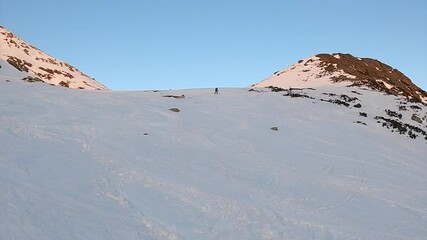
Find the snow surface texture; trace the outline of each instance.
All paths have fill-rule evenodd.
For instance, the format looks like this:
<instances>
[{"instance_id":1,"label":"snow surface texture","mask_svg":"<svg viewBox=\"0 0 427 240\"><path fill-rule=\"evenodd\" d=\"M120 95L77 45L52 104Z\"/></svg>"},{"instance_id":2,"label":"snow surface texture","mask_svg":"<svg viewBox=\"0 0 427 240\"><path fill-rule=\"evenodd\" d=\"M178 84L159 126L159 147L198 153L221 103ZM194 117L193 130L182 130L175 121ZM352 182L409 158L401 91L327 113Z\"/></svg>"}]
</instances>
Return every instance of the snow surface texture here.
<instances>
[{"instance_id":1,"label":"snow surface texture","mask_svg":"<svg viewBox=\"0 0 427 240\"><path fill-rule=\"evenodd\" d=\"M31 45L6 29L0 26L0 60L5 61L0 63L2 67L11 63L17 67L14 71L24 74L33 78L36 77L50 84L59 85L74 88L96 90L108 90L105 86L84 74L74 67L66 63L46 54L39 49ZM1 71L3 70L0 67L0 75L4 75Z\"/></svg>"},{"instance_id":2,"label":"snow surface texture","mask_svg":"<svg viewBox=\"0 0 427 240\"><path fill-rule=\"evenodd\" d=\"M54 87L47 84L0 80L0 239L86 239L370 239L427 239L427 156L426 140L420 137L413 139L385 128L373 116L387 116L384 109L399 111L400 99L364 89L329 86L303 92L315 98L291 97L264 89L253 91L246 89L221 89L218 95L211 89L172 91L145 91L125 92L83 91ZM318 100L329 97L323 93L345 94L360 99L363 108L347 107ZM421 124L408 118L413 112L408 106L401 119L427 130L424 119ZM426 112L425 107L413 108L422 119ZM366 112L368 117L359 116L360 111ZM360 120L367 124L356 124Z\"/></svg>"}]
</instances>

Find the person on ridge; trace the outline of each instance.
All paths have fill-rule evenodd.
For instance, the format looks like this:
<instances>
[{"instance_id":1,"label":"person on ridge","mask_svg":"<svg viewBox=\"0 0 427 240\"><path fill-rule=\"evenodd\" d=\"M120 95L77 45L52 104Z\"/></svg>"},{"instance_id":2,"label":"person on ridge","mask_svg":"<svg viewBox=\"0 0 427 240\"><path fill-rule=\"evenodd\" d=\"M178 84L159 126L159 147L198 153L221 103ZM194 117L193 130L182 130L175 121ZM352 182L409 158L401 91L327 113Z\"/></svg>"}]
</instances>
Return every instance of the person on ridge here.
<instances>
[{"instance_id":1,"label":"person on ridge","mask_svg":"<svg viewBox=\"0 0 427 240\"><path fill-rule=\"evenodd\" d=\"M215 88L214 94L218 94L218 88Z\"/></svg>"}]
</instances>

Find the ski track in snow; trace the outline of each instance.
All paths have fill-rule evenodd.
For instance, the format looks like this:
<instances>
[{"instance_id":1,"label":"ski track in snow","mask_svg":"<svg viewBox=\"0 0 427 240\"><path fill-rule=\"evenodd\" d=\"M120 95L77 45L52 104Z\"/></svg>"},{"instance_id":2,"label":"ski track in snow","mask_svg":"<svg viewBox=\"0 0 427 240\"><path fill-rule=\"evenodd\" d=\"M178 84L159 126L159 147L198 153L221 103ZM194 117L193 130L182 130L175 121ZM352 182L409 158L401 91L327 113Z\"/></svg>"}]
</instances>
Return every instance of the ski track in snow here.
<instances>
[{"instance_id":1,"label":"ski track in snow","mask_svg":"<svg viewBox=\"0 0 427 240\"><path fill-rule=\"evenodd\" d=\"M358 89L362 96L350 92L356 88L328 87L306 92L317 99L289 98L280 93L264 92L250 92L246 89L220 89L220 94L214 96L211 89L160 91L108 92L80 91L18 81L0 82L0 239L424 239L427 235L427 182L426 141L420 138L414 140L384 128L372 118L376 115L385 116L384 109L396 110L398 101L392 96L380 96L375 92ZM342 93L360 98L363 109L349 108L320 101L324 92ZM183 94L185 99L166 98L162 96ZM360 118L359 111L367 112L369 118ZM367 125L354 124L355 120L363 120ZM180 113L169 111L172 107L180 108ZM410 119L410 112L404 112L404 119ZM418 113L425 114L425 107ZM270 130L277 125L278 131Z\"/></svg>"}]
</instances>

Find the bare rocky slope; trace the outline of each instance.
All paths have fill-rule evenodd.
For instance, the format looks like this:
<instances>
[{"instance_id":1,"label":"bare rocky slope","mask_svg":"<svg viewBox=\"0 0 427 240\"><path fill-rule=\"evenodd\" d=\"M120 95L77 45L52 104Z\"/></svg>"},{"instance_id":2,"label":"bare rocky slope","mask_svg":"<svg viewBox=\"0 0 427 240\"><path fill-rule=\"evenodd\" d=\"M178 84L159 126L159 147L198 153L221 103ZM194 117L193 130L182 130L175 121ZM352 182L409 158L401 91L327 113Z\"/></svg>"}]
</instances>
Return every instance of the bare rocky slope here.
<instances>
[{"instance_id":1,"label":"bare rocky slope","mask_svg":"<svg viewBox=\"0 0 427 240\"><path fill-rule=\"evenodd\" d=\"M355 57L349 54L335 53L331 54L320 54L300 60L282 70L276 72L271 76L260 82L253 84L252 87L266 87L271 86L284 88L307 87L312 87L334 83L349 83L349 86L364 86L378 91L397 96L402 96L411 101L418 102L427 103L427 93L422 89L417 86L406 76L398 70L375 59Z\"/></svg>"},{"instance_id":2,"label":"bare rocky slope","mask_svg":"<svg viewBox=\"0 0 427 240\"><path fill-rule=\"evenodd\" d=\"M33 46L5 28L0 25L0 59L4 60L3 65L7 63L14 67L18 72L25 73L25 77L21 79L32 82L38 81L60 86L79 89L100 90L108 90L108 88L82 72L73 66L63 61L57 59L45 53L41 50ZM4 66L0 70L0 74L4 75L1 71Z\"/></svg>"}]
</instances>

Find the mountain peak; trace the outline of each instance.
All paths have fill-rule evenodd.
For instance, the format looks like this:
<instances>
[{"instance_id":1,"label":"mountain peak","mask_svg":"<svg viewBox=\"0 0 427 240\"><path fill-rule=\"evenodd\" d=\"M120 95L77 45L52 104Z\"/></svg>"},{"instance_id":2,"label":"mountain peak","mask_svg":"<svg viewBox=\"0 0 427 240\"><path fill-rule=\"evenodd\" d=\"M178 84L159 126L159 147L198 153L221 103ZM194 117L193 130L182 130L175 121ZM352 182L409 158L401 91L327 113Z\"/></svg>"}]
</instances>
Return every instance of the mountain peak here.
<instances>
[{"instance_id":1,"label":"mountain peak","mask_svg":"<svg viewBox=\"0 0 427 240\"><path fill-rule=\"evenodd\" d=\"M2 60L7 64L12 66L19 72L21 77L23 72L27 77L22 80L31 81L40 81L55 85L66 87L79 89L102 90L107 90L108 88L82 72L73 66L63 61L57 59L47 54L23 40L15 34L0 25L0 60ZM8 77L13 78L13 76L8 75ZM0 75L2 73L0 67Z\"/></svg>"},{"instance_id":2,"label":"mountain peak","mask_svg":"<svg viewBox=\"0 0 427 240\"><path fill-rule=\"evenodd\" d=\"M284 88L301 87L314 87L338 83L351 84L348 86L362 86L397 96L402 96L410 100L427 103L427 93L416 85L406 76L398 70L375 59L354 57L350 54L337 53L327 54L324 53L300 60L277 72L263 81L253 84L252 87L265 87L272 86Z\"/></svg>"}]
</instances>

